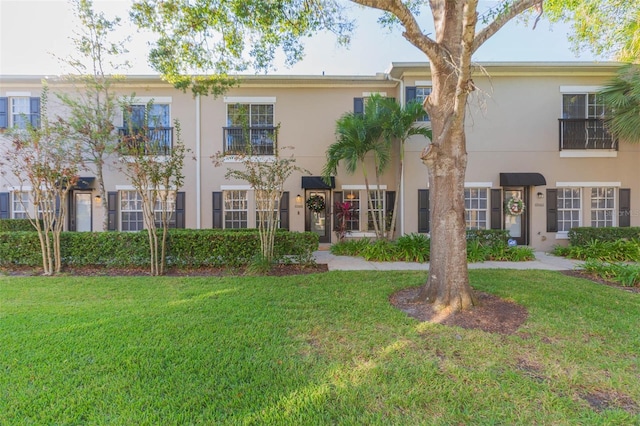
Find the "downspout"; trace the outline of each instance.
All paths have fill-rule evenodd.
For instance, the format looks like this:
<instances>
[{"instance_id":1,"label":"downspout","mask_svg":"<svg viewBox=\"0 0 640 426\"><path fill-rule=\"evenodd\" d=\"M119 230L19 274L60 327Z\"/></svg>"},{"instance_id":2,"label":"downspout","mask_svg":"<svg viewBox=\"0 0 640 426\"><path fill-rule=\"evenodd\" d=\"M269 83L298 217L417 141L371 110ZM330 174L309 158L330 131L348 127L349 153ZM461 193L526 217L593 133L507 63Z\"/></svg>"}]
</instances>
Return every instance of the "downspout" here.
<instances>
[{"instance_id":1,"label":"downspout","mask_svg":"<svg viewBox=\"0 0 640 426\"><path fill-rule=\"evenodd\" d=\"M201 229L201 111L200 96L199 94L195 96L196 106L195 116L196 120L196 182L196 229Z\"/></svg>"},{"instance_id":2,"label":"downspout","mask_svg":"<svg viewBox=\"0 0 640 426\"><path fill-rule=\"evenodd\" d=\"M403 167L400 179L400 184L399 205L401 209L401 219L400 236L405 235L405 213L404 194L405 190L404 185L404 179L405 167ZM393 77L389 74L386 74L387 79L400 83L400 94L399 98L401 107L404 107L405 101L404 96L405 98L404 81L401 79L397 79Z\"/></svg>"}]
</instances>

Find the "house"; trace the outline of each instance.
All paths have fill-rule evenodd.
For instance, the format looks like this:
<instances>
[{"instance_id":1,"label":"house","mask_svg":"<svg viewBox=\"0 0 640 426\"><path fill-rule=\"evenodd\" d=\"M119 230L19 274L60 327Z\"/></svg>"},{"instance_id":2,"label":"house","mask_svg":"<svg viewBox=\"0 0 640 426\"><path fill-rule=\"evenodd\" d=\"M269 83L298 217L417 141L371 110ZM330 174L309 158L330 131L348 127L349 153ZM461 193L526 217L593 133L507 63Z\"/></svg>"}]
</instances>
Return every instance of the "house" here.
<instances>
[{"instance_id":1,"label":"house","mask_svg":"<svg viewBox=\"0 0 640 426\"><path fill-rule=\"evenodd\" d=\"M631 208L639 204L640 184L638 163L640 147L613 139L602 123L604 108L595 92L612 77L620 64L571 62L567 63L486 63L476 66L473 77L476 89L470 96L466 123L468 159L465 196L466 217L468 228L507 229L516 242L544 251L566 240L568 229L578 226L640 226L639 215ZM174 203L174 226L192 228L255 228L257 220L255 194L246 182L224 179L228 168L243 167L234 154L248 146L257 161L268 161L276 145L294 147L284 155L294 155L299 166L310 171L311 175L296 174L288 180L279 208L280 226L292 230L318 232L321 242L334 242L332 206L335 201L349 200L358 212L348 223L351 238L372 235L367 218L367 195L362 174L348 175L342 167L328 185L320 177L327 147L335 141L335 122L344 112L366 109L366 98L375 92L403 103L412 99L423 100L432 89L427 63L393 63L388 72L367 76L244 76L240 85L220 97L196 97L171 87L156 77L130 76L117 87L124 97L136 93L133 120L144 115L150 99L154 102L147 116L153 117L152 137L159 141L165 154L169 154L176 134L172 122L179 119L182 139L192 154L186 157L184 185ZM143 229L140 199L112 160L106 169L107 200L96 200L95 177L89 172L71 193L68 229L79 231L100 230L103 219L100 203L107 202L110 229L128 231ZM417 136L407 142L404 175L400 179L400 190L397 194L397 157L380 181L384 196L374 202L375 209L391 210L395 197L399 197L398 234L429 233L429 192L426 169L419 156L429 141ZM25 125L26 121L39 122L41 77L1 76L0 81L0 128ZM29 195L13 181L5 179L0 182L0 217L24 217ZM319 213L309 211L304 202L315 194L325 198L327 208ZM71 90L67 83L49 78L50 92ZM521 204L525 207L519 216L505 213L505 205ZM223 167L215 167L211 158L217 153L225 154ZM127 132L123 116L115 124L122 136ZM50 114L62 109L50 94Z\"/></svg>"}]
</instances>

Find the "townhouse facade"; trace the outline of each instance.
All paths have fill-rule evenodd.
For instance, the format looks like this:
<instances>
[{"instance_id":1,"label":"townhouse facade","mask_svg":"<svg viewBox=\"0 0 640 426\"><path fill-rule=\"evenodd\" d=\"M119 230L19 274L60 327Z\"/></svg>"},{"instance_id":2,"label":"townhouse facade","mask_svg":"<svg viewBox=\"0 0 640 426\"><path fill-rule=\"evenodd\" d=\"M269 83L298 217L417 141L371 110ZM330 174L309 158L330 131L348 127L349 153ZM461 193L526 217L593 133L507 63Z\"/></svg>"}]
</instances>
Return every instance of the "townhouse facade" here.
<instances>
[{"instance_id":1,"label":"townhouse facade","mask_svg":"<svg viewBox=\"0 0 640 426\"><path fill-rule=\"evenodd\" d=\"M403 104L413 99L423 100L432 90L427 63L393 63L388 72L367 76L243 76L240 84L219 98L192 95L173 88L155 76L130 76L116 88L122 96L135 96L131 118L117 117L115 126L122 137L127 133L127 120L149 120L149 136L159 143L160 155L169 155L177 136L173 122L179 120L182 140L190 151L185 161L184 184L173 203L173 226L191 228L251 228L257 226L256 194L247 182L225 179L226 170L243 167L236 154L249 149L254 161L270 161L277 145L285 156L295 156L296 164L310 173L296 173L287 180L277 213L281 228L318 233L321 243L336 242L334 202L350 202L356 212L347 223L349 239L374 235L369 219L368 197L375 197L373 207L389 213L398 197L398 221L395 235L430 232L428 173L419 156L430 141L415 136L406 143L404 173L399 177L398 153L380 180L380 192L367 193L361 171L350 176L342 166L328 184L321 177L328 146L335 142L335 122L344 112L364 110L367 98L375 93L392 98ZM618 63L487 63L476 66L473 79L477 89L470 98L466 123L468 160L465 188L466 225L473 229L506 229L517 243L545 251L566 241L568 229L578 226L640 226L640 185L638 162L640 147L613 139L603 124L604 107L596 92L615 74ZM106 163L107 200L96 199L95 176L89 169L70 194L68 231L102 231L103 209L100 203L107 203L109 230L134 231L144 228L139 197L116 165L115 155ZM42 77L35 76L0 76L0 129L25 126L27 121L39 122ZM23 218L29 206L28 189L6 175L0 183L0 218ZM65 114L54 93L73 90L67 83L50 78L49 114ZM325 201L325 209L312 212L305 202L316 195ZM504 209L516 199L525 208L515 216ZM213 156L224 155L221 165L214 166ZM416 125L429 125L429 117L425 115Z\"/></svg>"}]
</instances>

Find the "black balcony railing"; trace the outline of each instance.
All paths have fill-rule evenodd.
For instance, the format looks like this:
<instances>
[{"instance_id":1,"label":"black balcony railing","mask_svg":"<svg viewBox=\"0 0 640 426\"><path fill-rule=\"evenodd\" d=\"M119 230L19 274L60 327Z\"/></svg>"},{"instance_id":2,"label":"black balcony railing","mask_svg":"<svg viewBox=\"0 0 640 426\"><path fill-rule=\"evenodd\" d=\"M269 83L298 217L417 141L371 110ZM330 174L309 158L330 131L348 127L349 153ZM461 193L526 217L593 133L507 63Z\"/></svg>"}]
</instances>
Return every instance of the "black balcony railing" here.
<instances>
[{"instance_id":1,"label":"black balcony railing","mask_svg":"<svg viewBox=\"0 0 640 426\"><path fill-rule=\"evenodd\" d=\"M594 118L586 119L559 119L559 144L560 150L580 150L603 149L612 149L617 150L618 146L617 141L608 131L603 120Z\"/></svg>"},{"instance_id":2,"label":"black balcony railing","mask_svg":"<svg viewBox=\"0 0 640 426\"><path fill-rule=\"evenodd\" d=\"M274 155L276 142L276 127L251 127L247 128L237 127L224 127L223 129L224 155Z\"/></svg>"},{"instance_id":3,"label":"black balcony railing","mask_svg":"<svg viewBox=\"0 0 640 426\"><path fill-rule=\"evenodd\" d=\"M120 150L125 154L136 154L141 153L145 155L170 155L172 150L173 127L156 127L154 128L119 128L118 131L120 138Z\"/></svg>"}]
</instances>

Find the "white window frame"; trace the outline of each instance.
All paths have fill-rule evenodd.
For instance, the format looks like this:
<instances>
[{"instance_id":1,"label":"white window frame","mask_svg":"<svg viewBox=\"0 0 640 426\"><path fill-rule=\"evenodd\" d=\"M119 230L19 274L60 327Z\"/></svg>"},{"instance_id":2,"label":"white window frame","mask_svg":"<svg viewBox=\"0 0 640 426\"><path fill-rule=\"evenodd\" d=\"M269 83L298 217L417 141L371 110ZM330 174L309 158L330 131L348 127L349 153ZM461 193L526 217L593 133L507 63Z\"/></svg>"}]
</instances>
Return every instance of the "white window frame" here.
<instances>
[{"instance_id":1,"label":"white window frame","mask_svg":"<svg viewBox=\"0 0 640 426\"><path fill-rule=\"evenodd\" d=\"M19 129L26 129L30 122L31 112L31 102L29 96L13 96L9 98L10 120L9 127L15 127ZM22 105L22 110L21 108L17 108L16 101L26 101L26 105ZM23 119L27 119L24 123L20 123Z\"/></svg>"},{"instance_id":2,"label":"white window frame","mask_svg":"<svg viewBox=\"0 0 640 426\"><path fill-rule=\"evenodd\" d=\"M11 217L14 219L29 219L29 211L31 207L31 200L30 191L11 191ZM18 195L20 195L20 199L17 199Z\"/></svg>"},{"instance_id":3,"label":"white window frame","mask_svg":"<svg viewBox=\"0 0 640 426\"><path fill-rule=\"evenodd\" d=\"M248 196L248 190L242 189L227 189L223 191L223 225L224 229L244 229L248 228L249 219ZM240 226L232 226L236 224Z\"/></svg>"},{"instance_id":4,"label":"white window frame","mask_svg":"<svg viewBox=\"0 0 640 426\"><path fill-rule=\"evenodd\" d=\"M582 217L583 195L583 188L576 186L566 186L562 187L558 187L557 202L557 219L558 235L562 237L567 235L569 230L574 227L582 226ZM565 207L564 204L560 206L561 199L565 202L567 197L564 196L564 191L574 191L578 190L578 207ZM578 212L577 224L574 224L574 219L572 218L568 221L561 217L561 212L577 212ZM565 230L561 228L561 223L567 223L567 222L571 223L571 226ZM572 193L569 199L574 200L577 198Z\"/></svg>"},{"instance_id":5,"label":"white window frame","mask_svg":"<svg viewBox=\"0 0 640 426\"><path fill-rule=\"evenodd\" d=\"M465 187L465 222L466 228L472 230L485 229L489 229L490 222L489 219L489 190L485 187ZM473 196L474 191L476 191L477 196ZM480 218L484 213L484 219ZM484 197L480 196L484 192ZM484 201L484 209L482 206ZM483 222L484 226L480 226Z\"/></svg>"},{"instance_id":6,"label":"white window frame","mask_svg":"<svg viewBox=\"0 0 640 426\"><path fill-rule=\"evenodd\" d=\"M361 202L360 191L351 189L343 189L343 203L347 202L352 204L352 214L350 219L346 221L347 231L352 232L356 232L360 231L360 226Z\"/></svg>"},{"instance_id":7,"label":"white window frame","mask_svg":"<svg viewBox=\"0 0 640 426\"><path fill-rule=\"evenodd\" d=\"M119 201L120 209L119 213L120 219L120 227L123 232L136 232L144 229L144 213L142 209L142 198L138 192L134 190L119 190ZM129 219L125 221L124 218L124 213L131 214L139 214L140 219L133 220ZM125 230L123 226L126 221L129 229ZM131 229L131 224L136 224L136 229ZM139 202L139 210L137 207ZM132 206L135 208L130 208Z\"/></svg>"},{"instance_id":8,"label":"white window frame","mask_svg":"<svg viewBox=\"0 0 640 426\"><path fill-rule=\"evenodd\" d=\"M428 82L430 84L424 84L426 82L416 82L416 95L415 100L423 104L426 97L431 94L432 90L431 82ZM430 117L425 111L425 115L415 121L422 122L430 122ZM424 93L418 94L419 90ZM417 84L419 83L424 83L422 84Z\"/></svg>"},{"instance_id":9,"label":"white window frame","mask_svg":"<svg viewBox=\"0 0 640 426\"><path fill-rule=\"evenodd\" d=\"M612 227L617 226L616 216L617 206L617 192L615 187L591 187L590 206L590 227L606 227L610 226ZM607 203L609 199L611 202L611 207L594 207L594 203L603 202ZM594 214L599 212L604 212L605 219L594 218ZM611 191L611 197L607 197L606 191ZM599 194L601 192L605 192L604 196ZM596 193L594 198L594 192Z\"/></svg>"},{"instance_id":10,"label":"white window frame","mask_svg":"<svg viewBox=\"0 0 640 426\"><path fill-rule=\"evenodd\" d=\"M366 205L366 221L364 222L367 229L366 230L371 232L375 230L375 228L372 224L370 227L370 223L373 224L373 220L377 221L378 219L379 212L382 211L383 215L386 216L386 189L382 189L378 190L374 189L370 189L369 193L367 194ZM375 196L379 194L381 195L381 200L376 199ZM370 207L373 206L373 209ZM369 202L371 199L371 203ZM386 219L385 222L386 225Z\"/></svg>"},{"instance_id":11,"label":"white window frame","mask_svg":"<svg viewBox=\"0 0 640 426\"><path fill-rule=\"evenodd\" d=\"M175 191L170 191L167 197L166 204L167 202L167 213L169 216L168 225L175 228L176 224L176 197L177 195ZM162 203L159 196L154 202L154 220L157 227L162 227Z\"/></svg>"}]
</instances>

